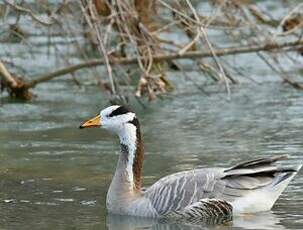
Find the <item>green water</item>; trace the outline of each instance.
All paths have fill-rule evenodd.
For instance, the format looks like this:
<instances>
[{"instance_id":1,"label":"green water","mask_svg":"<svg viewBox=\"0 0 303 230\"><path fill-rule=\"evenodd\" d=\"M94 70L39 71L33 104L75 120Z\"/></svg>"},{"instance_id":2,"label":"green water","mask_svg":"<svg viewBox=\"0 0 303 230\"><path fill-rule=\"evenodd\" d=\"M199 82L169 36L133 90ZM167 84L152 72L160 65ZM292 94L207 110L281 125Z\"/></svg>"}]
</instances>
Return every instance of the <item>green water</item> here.
<instances>
[{"instance_id":1,"label":"green water","mask_svg":"<svg viewBox=\"0 0 303 230\"><path fill-rule=\"evenodd\" d=\"M302 172L295 178L270 212L242 217L235 217L232 222L217 226L196 226L189 224L164 223L153 220L108 216L105 205L106 194L115 166L119 149L117 138L100 129L78 130L79 124L106 106L106 100L93 86L81 91L68 81L59 81L39 86L35 92L40 96L32 102L24 104L10 101L5 97L0 98L0 223L1 229L195 229L199 228L232 229L303 229L303 187ZM303 100L302 93L279 83L263 85L243 85L232 88L232 101L225 100L226 93L215 93L208 97L198 91L187 93L185 89L179 88L180 93L175 98L157 102L147 109L136 107L143 129L146 153L144 168L144 184L149 185L161 177L171 173L200 166L228 166L238 161L252 158L286 153L290 155L289 165L303 161L303 146L302 142L303 130Z\"/></svg>"}]
</instances>

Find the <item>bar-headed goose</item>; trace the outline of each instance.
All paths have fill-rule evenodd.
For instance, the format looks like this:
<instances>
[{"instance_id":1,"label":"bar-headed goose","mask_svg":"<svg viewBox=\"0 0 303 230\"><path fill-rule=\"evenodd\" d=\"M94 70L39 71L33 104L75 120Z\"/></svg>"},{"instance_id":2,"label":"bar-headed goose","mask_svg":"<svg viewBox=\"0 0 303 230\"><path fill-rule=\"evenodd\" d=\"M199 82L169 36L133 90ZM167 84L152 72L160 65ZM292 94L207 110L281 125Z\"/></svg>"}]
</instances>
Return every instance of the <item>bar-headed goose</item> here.
<instances>
[{"instance_id":1,"label":"bar-headed goose","mask_svg":"<svg viewBox=\"0 0 303 230\"><path fill-rule=\"evenodd\" d=\"M99 115L83 123L79 128L101 127L117 134L120 140L121 151L116 170L107 194L107 208L109 212L122 215L129 215L149 217L197 217L199 218L229 215L243 213L249 213L270 210L275 202L291 180L301 168L302 164L295 167L287 166L275 166L275 162L286 158L286 156L277 156L252 160L238 164L229 168L201 168L177 173L164 177L148 188L144 191L141 190L141 173L144 153L142 135L141 137L140 125L135 113L122 106L115 105L102 110Z\"/></svg>"}]
</instances>

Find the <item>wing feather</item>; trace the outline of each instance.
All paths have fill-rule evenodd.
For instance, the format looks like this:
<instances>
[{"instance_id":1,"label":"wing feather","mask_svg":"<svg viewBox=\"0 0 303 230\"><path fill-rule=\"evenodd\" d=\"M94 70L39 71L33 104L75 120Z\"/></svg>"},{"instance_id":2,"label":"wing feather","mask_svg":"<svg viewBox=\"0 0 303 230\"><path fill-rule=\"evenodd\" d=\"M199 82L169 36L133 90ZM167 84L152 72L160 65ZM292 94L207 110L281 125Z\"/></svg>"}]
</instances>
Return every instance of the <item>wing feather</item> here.
<instances>
[{"instance_id":1,"label":"wing feather","mask_svg":"<svg viewBox=\"0 0 303 230\"><path fill-rule=\"evenodd\" d=\"M291 174L299 169L297 168L276 167L273 163L277 161L285 158L285 156L275 156L277 157L265 158L261 158L241 163L227 169L221 168L202 168L173 174L163 178L150 187L144 192L144 196L149 199L152 205L158 213L160 215L166 215L171 212L179 212L204 199L217 199L229 202L232 202L239 198L247 196L251 192L269 186L274 186L277 181L281 181L281 175Z\"/></svg>"}]
</instances>

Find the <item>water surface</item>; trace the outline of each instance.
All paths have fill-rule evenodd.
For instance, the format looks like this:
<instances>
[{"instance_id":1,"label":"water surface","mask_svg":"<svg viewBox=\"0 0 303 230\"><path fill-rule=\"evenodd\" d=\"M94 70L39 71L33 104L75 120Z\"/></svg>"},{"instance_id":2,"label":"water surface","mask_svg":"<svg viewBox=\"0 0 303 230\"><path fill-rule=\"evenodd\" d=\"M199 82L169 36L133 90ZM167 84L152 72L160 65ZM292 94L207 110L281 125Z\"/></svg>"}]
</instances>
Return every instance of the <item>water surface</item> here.
<instances>
[{"instance_id":1,"label":"water surface","mask_svg":"<svg viewBox=\"0 0 303 230\"><path fill-rule=\"evenodd\" d=\"M302 172L295 178L270 212L234 218L231 222L219 225L164 222L138 218L108 216L105 205L106 194L115 166L119 151L117 138L99 129L78 130L80 122L94 115L106 105L106 99L92 87L80 90L68 81L56 81L51 84L40 85L35 91L40 97L29 103L12 102L3 96L0 101L0 226L5 229L50 229L202 229L303 229L303 185ZM302 92L278 83L260 85L249 84L232 87L232 100L227 101L225 92L211 93L209 97L197 90L189 91L188 86L180 85L174 98L156 102L147 109L136 107L143 129L146 153L144 168L144 184L148 186L158 179L168 174L197 167L229 166L234 163L252 158L286 153L290 155L289 164L295 164L303 160L303 146L302 142L303 130L303 101ZM214 90L209 86L209 92Z\"/></svg>"}]
</instances>

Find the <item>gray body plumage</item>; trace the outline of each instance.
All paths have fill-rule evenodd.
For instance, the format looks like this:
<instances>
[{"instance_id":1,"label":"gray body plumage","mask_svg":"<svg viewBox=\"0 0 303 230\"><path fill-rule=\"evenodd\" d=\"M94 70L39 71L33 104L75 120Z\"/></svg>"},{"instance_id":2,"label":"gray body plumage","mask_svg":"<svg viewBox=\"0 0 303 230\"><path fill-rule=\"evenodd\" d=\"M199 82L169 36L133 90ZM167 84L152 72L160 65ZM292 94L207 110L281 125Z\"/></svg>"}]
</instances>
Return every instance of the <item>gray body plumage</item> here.
<instances>
[{"instance_id":1,"label":"gray body plumage","mask_svg":"<svg viewBox=\"0 0 303 230\"><path fill-rule=\"evenodd\" d=\"M112 212L122 214L151 217L194 218L199 217L204 218L242 213L249 213L269 210L289 182L299 169L299 167L278 167L273 163L286 157L284 156L275 157L258 159L242 163L230 168L201 168L172 174L161 179L143 192L135 195L135 199L127 199L115 204L115 208L120 207L120 209L112 210ZM114 191L110 188L110 192ZM257 198L254 194L258 194Z\"/></svg>"},{"instance_id":2,"label":"gray body plumage","mask_svg":"<svg viewBox=\"0 0 303 230\"><path fill-rule=\"evenodd\" d=\"M159 215L168 215L171 213L182 213L187 214L189 208L195 214L197 210L202 213L202 216L210 216L203 206L207 206L211 201L214 205L208 205L208 209L212 215L217 215L248 212L253 212L269 210L291 179L300 168L288 168L275 166L273 163L278 160L285 158L285 156L279 156L277 157L259 159L242 163L228 169L220 168L214 168L198 169L177 173L163 178L146 190L144 196L148 198ZM264 201L263 196L267 196L268 193L271 197L265 204L257 204ZM252 200L250 205L250 196L258 193L259 199ZM241 199L243 203L238 204ZM253 195L251 199L256 198Z\"/></svg>"},{"instance_id":3,"label":"gray body plumage","mask_svg":"<svg viewBox=\"0 0 303 230\"><path fill-rule=\"evenodd\" d=\"M163 178L158 181L153 185L145 191L144 196L148 198L159 215L170 215L171 212L180 212L193 205L201 200L214 199L214 198L218 199L222 198L218 194L222 194L223 187L224 182L219 180L224 176L224 169L219 169L215 168L213 169L199 169L176 173Z\"/></svg>"}]
</instances>

